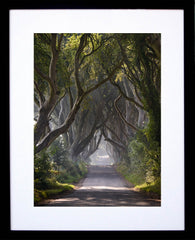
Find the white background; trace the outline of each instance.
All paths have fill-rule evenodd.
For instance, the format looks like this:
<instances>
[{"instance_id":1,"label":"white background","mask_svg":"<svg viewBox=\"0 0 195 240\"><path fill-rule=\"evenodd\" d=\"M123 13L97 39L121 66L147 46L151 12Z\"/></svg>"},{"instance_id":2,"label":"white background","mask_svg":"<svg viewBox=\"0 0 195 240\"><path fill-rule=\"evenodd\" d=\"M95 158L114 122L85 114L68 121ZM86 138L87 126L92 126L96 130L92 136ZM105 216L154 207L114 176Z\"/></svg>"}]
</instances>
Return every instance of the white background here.
<instances>
[{"instance_id":1,"label":"white background","mask_svg":"<svg viewBox=\"0 0 195 240\"><path fill-rule=\"evenodd\" d=\"M178 10L11 10L10 15L10 130L11 156L10 160L11 190L11 230L18 230L184 230L184 225L184 112L184 98L183 93L184 89L183 38L183 10ZM161 100L162 118L162 203L161 207L33 207L33 108L34 104L33 93L33 33L92 33L161 33L162 59Z\"/></svg>"}]
</instances>

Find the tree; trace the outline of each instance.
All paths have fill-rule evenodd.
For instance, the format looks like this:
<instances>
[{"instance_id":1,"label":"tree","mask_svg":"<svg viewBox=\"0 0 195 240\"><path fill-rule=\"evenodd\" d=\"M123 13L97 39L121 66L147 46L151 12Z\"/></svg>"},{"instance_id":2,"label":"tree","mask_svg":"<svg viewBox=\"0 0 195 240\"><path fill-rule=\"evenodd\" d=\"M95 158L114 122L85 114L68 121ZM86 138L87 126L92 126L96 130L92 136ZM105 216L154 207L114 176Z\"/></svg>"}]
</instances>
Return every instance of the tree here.
<instances>
[{"instance_id":1,"label":"tree","mask_svg":"<svg viewBox=\"0 0 195 240\"><path fill-rule=\"evenodd\" d=\"M49 128L49 118L51 114L54 109L56 104L60 97L60 89L58 88L56 76L57 68L57 61L59 56L60 48L63 36L63 34L57 37L57 35L58 34L51 34L51 36L45 35L44 36L44 40L50 47L51 53L51 57L50 61L48 74L46 74L38 67L36 61L34 65L35 69L35 70L43 80L47 82L47 86L49 87L49 95L47 99L44 97L43 93L39 87L38 82L34 81L35 85L35 89L37 94L39 98L39 114L36 125L35 124L34 135L34 140L35 146L39 141L46 133L50 131ZM58 38L58 46L56 47L57 38Z\"/></svg>"},{"instance_id":2,"label":"tree","mask_svg":"<svg viewBox=\"0 0 195 240\"><path fill-rule=\"evenodd\" d=\"M54 165L54 167L58 172L60 171L60 167L64 165L62 164L66 161L67 157L67 153L64 146L63 140L62 138L58 140L57 139L54 141L50 147L49 151L51 160Z\"/></svg>"},{"instance_id":3,"label":"tree","mask_svg":"<svg viewBox=\"0 0 195 240\"><path fill-rule=\"evenodd\" d=\"M55 169L61 171L58 180L64 182L68 174L77 175L77 167L83 160L89 162L91 156L101 145L101 141L106 141L106 150L115 163L126 163L127 171L134 174L143 181L156 179L160 189L160 131L161 126L160 119L161 71L160 34L94 34L35 34L34 40L34 96L35 114L34 119L36 123L34 128L35 142L35 173L43 176L42 184L46 184L46 179L49 175L51 164L49 164L48 159L56 165Z\"/></svg>"},{"instance_id":4,"label":"tree","mask_svg":"<svg viewBox=\"0 0 195 240\"><path fill-rule=\"evenodd\" d=\"M103 44L101 43L96 49L93 43L93 39L90 34L82 34L79 39L79 45L75 54L74 61L74 79L76 90L76 96L72 107L70 111L63 124L59 127L51 131L45 130L48 129L49 118L55 107L57 103L61 100L62 96L64 96L66 92L60 95L60 91L58 88L57 73L57 63L59 55L61 43L63 38L63 34L59 35L57 42L57 34L51 34L50 39L47 35L47 43L50 44L51 58L49 68L49 75L43 73L35 63L35 69L38 74L48 83L50 90L48 99L43 102L41 102L42 97L40 95L38 89L37 92L38 92L41 104L40 105L39 114L37 122L35 126L35 154L46 148L60 135L68 131L69 128L74 121L77 113L78 113L81 104L87 95L88 95L113 77L116 72L120 67L122 63L122 60L118 61L119 59L113 64L111 64L111 68L107 74L105 78L84 90L81 82L79 73L81 66L85 61L85 59L91 55L99 49ZM91 50L85 54L86 50L86 47L90 48L89 42L91 42Z\"/></svg>"},{"instance_id":5,"label":"tree","mask_svg":"<svg viewBox=\"0 0 195 240\"><path fill-rule=\"evenodd\" d=\"M138 109L142 109L146 111L149 117L148 136L148 140L156 141L160 144L160 34L134 34L132 35L117 35L116 38L120 48L124 61L123 70L129 81L132 89L134 93L134 97L130 98L124 93L116 83L112 83L118 87L120 94L116 100L116 102L122 97L124 97L131 102L135 104ZM120 112L119 109L117 109L121 118L125 121ZM132 129L133 128L137 131L136 127L132 125Z\"/></svg>"}]
</instances>

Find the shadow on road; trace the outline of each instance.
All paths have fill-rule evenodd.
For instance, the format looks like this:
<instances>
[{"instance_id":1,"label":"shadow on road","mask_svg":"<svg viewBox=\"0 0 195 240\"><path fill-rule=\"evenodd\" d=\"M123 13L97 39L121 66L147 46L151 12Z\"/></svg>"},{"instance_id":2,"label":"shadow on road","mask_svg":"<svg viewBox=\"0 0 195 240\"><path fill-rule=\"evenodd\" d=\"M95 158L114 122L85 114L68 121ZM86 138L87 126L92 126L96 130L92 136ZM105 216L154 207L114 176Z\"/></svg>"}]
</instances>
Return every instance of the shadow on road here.
<instances>
[{"instance_id":1,"label":"shadow on road","mask_svg":"<svg viewBox=\"0 0 195 240\"><path fill-rule=\"evenodd\" d=\"M160 206L160 200L151 199L151 198L142 193L134 191L133 189L128 186L125 182L118 174L115 170L113 166L90 166L86 179L83 182L81 187L69 195L63 196L57 199L50 199L48 203L42 204L42 206L101 206L146 206Z\"/></svg>"}]
</instances>

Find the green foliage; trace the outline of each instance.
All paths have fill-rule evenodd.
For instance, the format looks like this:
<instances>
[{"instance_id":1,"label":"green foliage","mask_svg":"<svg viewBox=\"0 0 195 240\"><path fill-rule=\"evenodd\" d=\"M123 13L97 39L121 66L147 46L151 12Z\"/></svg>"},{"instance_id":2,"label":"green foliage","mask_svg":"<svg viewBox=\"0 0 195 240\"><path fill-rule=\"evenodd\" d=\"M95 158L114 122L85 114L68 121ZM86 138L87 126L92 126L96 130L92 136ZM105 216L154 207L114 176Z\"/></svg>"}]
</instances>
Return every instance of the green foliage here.
<instances>
[{"instance_id":1,"label":"green foliage","mask_svg":"<svg viewBox=\"0 0 195 240\"><path fill-rule=\"evenodd\" d=\"M145 176L146 174L147 169L146 167L145 152L145 148L144 144L136 140L134 140L130 142L128 150L128 154L130 162L130 167L131 171L137 174L138 175Z\"/></svg>"},{"instance_id":2,"label":"green foliage","mask_svg":"<svg viewBox=\"0 0 195 240\"><path fill-rule=\"evenodd\" d=\"M115 82L119 82L117 81L121 82L123 79L124 75L122 71L118 71L118 73L116 75Z\"/></svg>"},{"instance_id":3,"label":"green foliage","mask_svg":"<svg viewBox=\"0 0 195 240\"><path fill-rule=\"evenodd\" d=\"M85 163L81 161L79 162L74 162L68 158L68 154L65 150L65 145L62 138L57 138L52 144L49 149L41 151L40 153L35 155L34 160L34 201L36 205L41 200L57 194L68 191L72 191L75 186L69 183L75 183L79 181L87 172L87 168Z\"/></svg>"},{"instance_id":4,"label":"green foliage","mask_svg":"<svg viewBox=\"0 0 195 240\"><path fill-rule=\"evenodd\" d=\"M59 183L64 183L64 182L68 183L77 182L87 173L87 168L84 162L74 163L70 160L66 162L66 168L63 169L56 177L57 181L61 182Z\"/></svg>"},{"instance_id":5,"label":"green foliage","mask_svg":"<svg viewBox=\"0 0 195 240\"><path fill-rule=\"evenodd\" d=\"M136 189L137 188L145 192L150 192L158 194L159 197L161 194L161 182L159 178L154 181L149 183L147 182L148 183L144 182L143 184L139 185L140 184L136 185Z\"/></svg>"},{"instance_id":6,"label":"green foliage","mask_svg":"<svg viewBox=\"0 0 195 240\"><path fill-rule=\"evenodd\" d=\"M146 138L149 143L158 142L160 147L160 118L161 120L160 111L160 62L151 44L149 45L150 39L158 39L160 45L160 35L152 34L132 34L120 35L116 35L116 36L120 43L120 45L123 49L123 55L125 63L124 68L126 76L136 88L139 95L145 111L148 113L149 121L145 134Z\"/></svg>"},{"instance_id":7,"label":"green foliage","mask_svg":"<svg viewBox=\"0 0 195 240\"><path fill-rule=\"evenodd\" d=\"M40 70L47 75L49 74L49 66L51 58L51 53L49 44L45 41L49 40L49 35L45 34L34 34L34 62L38 67L39 65ZM47 82L42 79L36 71L34 71L34 80L37 84L39 88L39 89L43 95L47 96L49 92L49 87ZM36 98L36 90L34 93Z\"/></svg>"},{"instance_id":8,"label":"green foliage","mask_svg":"<svg viewBox=\"0 0 195 240\"><path fill-rule=\"evenodd\" d=\"M41 200L54 196L54 195L66 192L70 192L74 190L75 186L70 184L61 184L57 182L55 182L55 185L53 182L53 189L42 190L34 189L34 204L37 205Z\"/></svg>"},{"instance_id":9,"label":"green foliage","mask_svg":"<svg viewBox=\"0 0 195 240\"><path fill-rule=\"evenodd\" d=\"M121 171L126 178L147 191L160 187L161 162L160 135L160 62L149 40L156 34L94 34L87 34L87 43L81 53L79 61L79 77L83 90L85 91L99 82L107 76L112 71L114 66L123 58L124 62L120 70L115 74L114 79L117 84L123 85L124 78L128 79L135 88L145 111L147 112L149 121L145 128L137 132L136 137L129 142L128 151L128 156L124 157L123 161L119 167ZM65 141L61 136L54 141L48 149L35 156L34 165L35 188L36 188L35 194L37 199L42 195L57 191L57 183L70 183L78 181L88 170L83 162L76 163L71 160L67 150ZM74 73L75 67L75 57L81 38L84 34L63 34L61 48L56 65L56 89L60 92L58 97L60 97L66 92L67 88L71 87L72 98L76 99L75 77ZM101 96L102 101L96 101L95 94L88 95L83 101L80 107L80 113L89 110L96 110L100 106L107 105L107 111L105 108L101 111L108 115L114 112L113 105L118 89L106 83L99 88L95 92ZM51 57L51 34L34 34L34 61L42 73L48 76ZM45 98L49 99L51 89L50 89L47 81L43 79L44 77L35 71L34 78L38 87L35 86L35 100L38 104L39 94L39 90ZM58 49L59 39L60 34L57 34L56 49ZM90 116L89 121L95 120ZM71 109L67 102L67 109Z\"/></svg>"},{"instance_id":10,"label":"green foliage","mask_svg":"<svg viewBox=\"0 0 195 240\"><path fill-rule=\"evenodd\" d=\"M133 184L135 188L145 192L154 193L158 194L159 197L161 194L161 181L160 177L156 178L152 177L151 179L151 174L149 178L148 179L147 172L145 177L142 173L141 175L141 171L137 172L131 171L129 167L126 162L120 162L117 167L117 171L121 173L127 181L128 181Z\"/></svg>"},{"instance_id":11,"label":"green foliage","mask_svg":"<svg viewBox=\"0 0 195 240\"><path fill-rule=\"evenodd\" d=\"M161 126L160 111L160 107L158 110L157 108L155 112L154 109L152 113L150 110L149 115L149 123L145 132L146 135L149 142L151 142L153 145L153 142L158 142L159 147L160 146L161 134L161 130L160 132Z\"/></svg>"},{"instance_id":12,"label":"green foliage","mask_svg":"<svg viewBox=\"0 0 195 240\"><path fill-rule=\"evenodd\" d=\"M150 129L150 125L145 128L145 129L138 131L134 139L130 141L128 148L128 157L124 159L117 167L118 171L129 181L134 184L136 188L148 192L152 192L156 193L160 196L161 188L161 149L159 145L159 142L154 140L150 135L152 130Z\"/></svg>"},{"instance_id":13,"label":"green foliage","mask_svg":"<svg viewBox=\"0 0 195 240\"><path fill-rule=\"evenodd\" d=\"M92 102L93 98L92 95L88 95L83 101L81 105L81 109L82 113L83 111L92 109Z\"/></svg>"},{"instance_id":14,"label":"green foliage","mask_svg":"<svg viewBox=\"0 0 195 240\"><path fill-rule=\"evenodd\" d=\"M66 161L68 161L68 154L66 150L65 149L65 144L62 138L60 137L54 141L48 149L50 161L53 163L52 166L54 169L55 170L59 171L60 169L60 167L65 167Z\"/></svg>"},{"instance_id":15,"label":"green foliage","mask_svg":"<svg viewBox=\"0 0 195 240\"><path fill-rule=\"evenodd\" d=\"M131 171L135 173L140 174L145 177L146 182L150 182L160 177L161 167L160 168L161 162L161 150L158 142L154 141L147 142L147 138L144 134L146 131L147 133L146 129L140 131L137 135L136 139L131 141L129 145L128 152L129 159L130 163L130 167Z\"/></svg>"},{"instance_id":16,"label":"green foliage","mask_svg":"<svg viewBox=\"0 0 195 240\"><path fill-rule=\"evenodd\" d=\"M44 191L41 191L37 189L34 189L34 203L35 205L43 199L47 197L47 196Z\"/></svg>"},{"instance_id":17,"label":"green foliage","mask_svg":"<svg viewBox=\"0 0 195 240\"><path fill-rule=\"evenodd\" d=\"M46 189L48 184L48 178L51 177L51 171L50 173L51 167L51 163L50 163L48 154L45 150L41 152L41 153L34 156L34 180L35 188L40 189Z\"/></svg>"},{"instance_id":18,"label":"green foliage","mask_svg":"<svg viewBox=\"0 0 195 240\"><path fill-rule=\"evenodd\" d=\"M86 175L88 170L87 171L87 166L85 162L84 161L80 161L79 163L78 161L77 167L80 175L82 176Z\"/></svg>"}]
</instances>

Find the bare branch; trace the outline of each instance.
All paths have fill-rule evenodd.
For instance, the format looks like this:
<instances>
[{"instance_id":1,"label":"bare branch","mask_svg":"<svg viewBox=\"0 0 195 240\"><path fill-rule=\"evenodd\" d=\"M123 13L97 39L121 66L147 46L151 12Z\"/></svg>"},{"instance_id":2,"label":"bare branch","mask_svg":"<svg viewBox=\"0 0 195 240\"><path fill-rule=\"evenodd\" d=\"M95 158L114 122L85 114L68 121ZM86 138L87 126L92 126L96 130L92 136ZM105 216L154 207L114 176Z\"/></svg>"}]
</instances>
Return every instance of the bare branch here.
<instances>
[{"instance_id":1,"label":"bare branch","mask_svg":"<svg viewBox=\"0 0 195 240\"><path fill-rule=\"evenodd\" d=\"M105 124L104 127L108 129L116 138L118 141L122 142L120 138L118 136L114 131L115 130L113 130ZM126 145L124 143L121 144Z\"/></svg>"},{"instance_id":2,"label":"bare branch","mask_svg":"<svg viewBox=\"0 0 195 240\"><path fill-rule=\"evenodd\" d=\"M94 86L88 89L85 93L85 95L86 95L93 91L102 85L106 82L110 80L121 66L123 62L123 60L119 62L119 65L118 63L110 73L107 78L106 78L100 82L98 83Z\"/></svg>"},{"instance_id":3,"label":"bare branch","mask_svg":"<svg viewBox=\"0 0 195 240\"><path fill-rule=\"evenodd\" d=\"M35 71L45 80L50 84L51 84L51 80L49 76L43 73L36 64L35 62L34 67Z\"/></svg>"},{"instance_id":4,"label":"bare branch","mask_svg":"<svg viewBox=\"0 0 195 240\"><path fill-rule=\"evenodd\" d=\"M68 87L68 92L70 105L70 109L72 109L73 105L73 98L72 93L70 87Z\"/></svg>"},{"instance_id":5,"label":"bare branch","mask_svg":"<svg viewBox=\"0 0 195 240\"><path fill-rule=\"evenodd\" d=\"M103 44L99 44L101 45L99 46L95 49L94 50L94 45L92 51L88 54L84 55L79 64L81 67L81 65L86 57L90 56L91 55L99 49L100 49Z\"/></svg>"},{"instance_id":6,"label":"bare branch","mask_svg":"<svg viewBox=\"0 0 195 240\"><path fill-rule=\"evenodd\" d=\"M133 98L129 97L124 93L119 85L114 81L110 80L111 84L117 87L121 95L127 100L133 103L139 107L140 108L144 110L144 107Z\"/></svg>"},{"instance_id":7,"label":"bare branch","mask_svg":"<svg viewBox=\"0 0 195 240\"><path fill-rule=\"evenodd\" d=\"M35 80L34 82L35 88L38 94L39 98L40 105L43 105L44 101L45 103L45 98L41 91L40 90L37 83L36 82Z\"/></svg>"},{"instance_id":8,"label":"bare branch","mask_svg":"<svg viewBox=\"0 0 195 240\"><path fill-rule=\"evenodd\" d=\"M136 131L140 130L132 124L128 122L125 118L117 105L117 102L121 99L122 95L120 94L114 101L114 106L120 117L123 121L123 122L132 128Z\"/></svg>"},{"instance_id":9,"label":"bare branch","mask_svg":"<svg viewBox=\"0 0 195 240\"><path fill-rule=\"evenodd\" d=\"M122 150L126 150L126 146L125 146L121 143L118 142L114 140L109 138L110 137L107 137L103 129L102 132L102 133L104 137L104 140L111 143L111 144L115 146L124 149Z\"/></svg>"},{"instance_id":10,"label":"bare branch","mask_svg":"<svg viewBox=\"0 0 195 240\"><path fill-rule=\"evenodd\" d=\"M129 61L126 54L124 49L122 45L118 39L117 41L121 50L122 55L125 63L127 67L130 74L131 78L138 80L139 80L134 74L129 66L129 64L130 66Z\"/></svg>"},{"instance_id":11,"label":"bare branch","mask_svg":"<svg viewBox=\"0 0 195 240\"><path fill-rule=\"evenodd\" d=\"M75 70L74 72L76 85L77 91L77 95L80 96L82 95L84 91L83 90L81 86L80 80L79 77L79 72L80 64L79 62L80 56L83 50L87 44L87 34L83 34L80 40L79 46L75 55L75 60L74 62Z\"/></svg>"}]
</instances>

